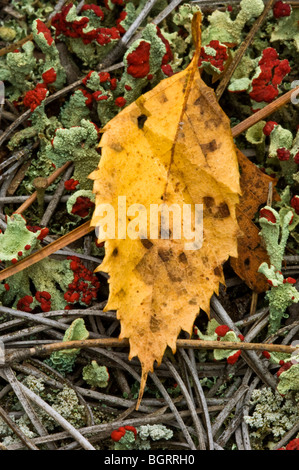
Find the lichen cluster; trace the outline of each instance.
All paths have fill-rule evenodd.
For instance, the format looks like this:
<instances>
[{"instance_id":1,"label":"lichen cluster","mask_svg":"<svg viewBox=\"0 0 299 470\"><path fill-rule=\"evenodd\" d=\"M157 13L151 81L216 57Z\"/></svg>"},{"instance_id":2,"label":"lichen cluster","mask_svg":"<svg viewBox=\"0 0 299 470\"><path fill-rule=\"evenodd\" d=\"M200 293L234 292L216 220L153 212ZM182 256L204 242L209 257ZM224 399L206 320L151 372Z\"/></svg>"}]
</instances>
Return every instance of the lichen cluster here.
<instances>
[{"instance_id":1,"label":"lichen cluster","mask_svg":"<svg viewBox=\"0 0 299 470\"><path fill-rule=\"evenodd\" d=\"M253 408L249 415L245 417L245 422L249 425L251 441L254 449L259 450L270 449L274 447L275 443L279 441L281 437L297 423L299 418L298 393L295 400L291 397L282 397L279 393L274 391L271 388L265 387L253 391L251 399L251 404Z\"/></svg>"}]
</instances>

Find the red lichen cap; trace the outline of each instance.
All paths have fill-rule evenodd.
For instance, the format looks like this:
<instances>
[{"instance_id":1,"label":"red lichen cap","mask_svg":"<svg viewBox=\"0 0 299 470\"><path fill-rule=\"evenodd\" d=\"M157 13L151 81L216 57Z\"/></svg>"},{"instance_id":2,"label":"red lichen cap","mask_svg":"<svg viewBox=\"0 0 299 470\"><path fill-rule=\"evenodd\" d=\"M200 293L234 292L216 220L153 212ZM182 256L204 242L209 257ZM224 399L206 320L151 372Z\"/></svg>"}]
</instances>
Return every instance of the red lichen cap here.
<instances>
[{"instance_id":1,"label":"red lichen cap","mask_svg":"<svg viewBox=\"0 0 299 470\"><path fill-rule=\"evenodd\" d=\"M71 213L73 214L83 218L86 217L89 213L90 208L93 208L95 204L88 197L84 196L80 196L76 199L76 203L73 205Z\"/></svg>"},{"instance_id":2,"label":"red lichen cap","mask_svg":"<svg viewBox=\"0 0 299 470\"><path fill-rule=\"evenodd\" d=\"M264 208L260 210L260 218L264 218L268 220L270 222L275 224L276 222L276 218L274 214L273 214L271 210Z\"/></svg>"},{"instance_id":3,"label":"red lichen cap","mask_svg":"<svg viewBox=\"0 0 299 470\"><path fill-rule=\"evenodd\" d=\"M94 4L86 4L88 5L83 5L82 9L81 7L81 12L90 10L94 12L96 16L102 19L103 21L104 17L104 14L101 8L98 6Z\"/></svg>"},{"instance_id":4,"label":"red lichen cap","mask_svg":"<svg viewBox=\"0 0 299 470\"><path fill-rule=\"evenodd\" d=\"M124 9L120 14L117 20L116 21L117 28L120 33L123 34L126 32L126 31L122 25L120 23L127 17L127 13Z\"/></svg>"},{"instance_id":5,"label":"red lichen cap","mask_svg":"<svg viewBox=\"0 0 299 470\"><path fill-rule=\"evenodd\" d=\"M165 46L166 50L166 51L162 59L162 65L165 65L172 60L173 60L173 53L172 53L169 41L164 37L159 27L157 26L156 25L157 31L157 35L161 40Z\"/></svg>"},{"instance_id":6,"label":"red lichen cap","mask_svg":"<svg viewBox=\"0 0 299 470\"><path fill-rule=\"evenodd\" d=\"M290 158L290 151L288 149L284 148L280 148L278 149L277 150L277 156L280 161L288 161Z\"/></svg>"},{"instance_id":7,"label":"red lichen cap","mask_svg":"<svg viewBox=\"0 0 299 470\"><path fill-rule=\"evenodd\" d=\"M30 307L30 305L33 301L33 297L28 295L27 295L17 301L19 302L17 304L17 309L28 313L32 311L32 310Z\"/></svg>"},{"instance_id":8,"label":"red lichen cap","mask_svg":"<svg viewBox=\"0 0 299 470\"><path fill-rule=\"evenodd\" d=\"M294 158L294 162L297 164L299 164L299 151L295 154Z\"/></svg>"},{"instance_id":9,"label":"red lichen cap","mask_svg":"<svg viewBox=\"0 0 299 470\"><path fill-rule=\"evenodd\" d=\"M228 59L227 47L219 42L218 40L212 40L207 46L215 50L216 51L216 55L211 55L207 53L206 54L205 47L201 47L201 51L200 58L198 64L199 68L204 62L209 62L212 66L216 68L221 72L225 71L224 70L225 63Z\"/></svg>"},{"instance_id":10,"label":"red lichen cap","mask_svg":"<svg viewBox=\"0 0 299 470\"><path fill-rule=\"evenodd\" d=\"M263 351L262 354L265 358L270 359L270 357L271 357L269 352L267 351Z\"/></svg>"},{"instance_id":11,"label":"red lichen cap","mask_svg":"<svg viewBox=\"0 0 299 470\"><path fill-rule=\"evenodd\" d=\"M164 64L166 65L162 65L161 68L162 71L165 75L170 77L171 76L174 74L173 70L170 64Z\"/></svg>"},{"instance_id":12,"label":"red lichen cap","mask_svg":"<svg viewBox=\"0 0 299 470\"><path fill-rule=\"evenodd\" d=\"M288 370L292 367L292 365L291 361L288 361L284 363L277 372L277 377L279 377L280 376L282 372L284 372Z\"/></svg>"},{"instance_id":13,"label":"red lichen cap","mask_svg":"<svg viewBox=\"0 0 299 470\"><path fill-rule=\"evenodd\" d=\"M241 354L241 350L238 350L237 352L227 358L227 363L233 365L231 364L235 364Z\"/></svg>"},{"instance_id":14,"label":"red lichen cap","mask_svg":"<svg viewBox=\"0 0 299 470\"><path fill-rule=\"evenodd\" d=\"M299 450L299 438L296 438L292 440L287 444L286 449L287 450Z\"/></svg>"},{"instance_id":15,"label":"red lichen cap","mask_svg":"<svg viewBox=\"0 0 299 470\"><path fill-rule=\"evenodd\" d=\"M77 187L79 183L79 181L72 178L73 179L70 179L66 181L65 180L64 186L66 190L72 191L76 190Z\"/></svg>"},{"instance_id":16,"label":"red lichen cap","mask_svg":"<svg viewBox=\"0 0 299 470\"><path fill-rule=\"evenodd\" d=\"M127 72L135 78L144 78L149 74L150 70L149 60L150 58L150 52L151 44L145 41L141 41L137 48L133 51L127 55L127 65L128 63Z\"/></svg>"},{"instance_id":17,"label":"red lichen cap","mask_svg":"<svg viewBox=\"0 0 299 470\"><path fill-rule=\"evenodd\" d=\"M131 426L123 426L125 427L120 427L116 430L114 430L111 434L111 439L115 442L117 442L125 435L126 431L130 431L134 433L135 440L137 436L137 431L135 427Z\"/></svg>"},{"instance_id":18,"label":"red lichen cap","mask_svg":"<svg viewBox=\"0 0 299 470\"><path fill-rule=\"evenodd\" d=\"M51 68L42 74L43 82L46 84L50 84L55 82L57 77L57 75L53 67Z\"/></svg>"},{"instance_id":19,"label":"red lichen cap","mask_svg":"<svg viewBox=\"0 0 299 470\"><path fill-rule=\"evenodd\" d=\"M218 336L223 337L225 336L228 331L230 331L230 328L226 325L222 325L218 326L215 330L215 332Z\"/></svg>"},{"instance_id":20,"label":"red lichen cap","mask_svg":"<svg viewBox=\"0 0 299 470\"><path fill-rule=\"evenodd\" d=\"M277 125L278 125L278 123L274 121L270 121L264 126L263 131L263 133L267 136L269 136Z\"/></svg>"},{"instance_id":21,"label":"red lichen cap","mask_svg":"<svg viewBox=\"0 0 299 470\"><path fill-rule=\"evenodd\" d=\"M25 95L23 100L24 106L30 108L32 112L39 106L40 106L42 102L46 97L47 93L47 89L44 84L37 84L35 88L33 90L29 90Z\"/></svg>"},{"instance_id":22,"label":"red lichen cap","mask_svg":"<svg viewBox=\"0 0 299 470\"><path fill-rule=\"evenodd\" d=\"M295 195L291 200L291 206L295 211L298 216L299 214L299 196L297 195Z\"/></svg>"},{"instance_id":23,"label":"red lichen cap","mask_svg":"<svg viewBox=\"0 0 299 470\"><path fill-rule=\"evenodd\" d=\"M48 27L39 19L36 20L37 30L38 34L42 33L44 36L49 46L51 46L54 40L53 39L51 35L51 33Z\"/></svg>"},{"instance_id":24,"label":"red lichen cap","mask_svg":"<svg viewBox=\"0 0 299 470\"><path fill-rule=\"evenodd\" d=\"M121 427L116 430L112 431L111 435L111 439L115 442L117 442L125 435L125 431L126 432L124 427Z\"/></svg>"},{"instance_id":25,"label":"red lichen cap","mask_svg":"<svg viewBox=\"0 0 299 470\"><path fill-rule=\"evenodd\" d=\"M278 85L280 85L285 76L292 70L287 59L281 61L276 50L274 48L268 47L263 51L262 56L259 62L260 72L259 76L252 80L252 89L249 95L251 99L257 102L265 102L270 103L278 96L279 92Z\"/></svg>"},{"instance_id":26,"label":"red lichen cap","mask_svg":"<svg viewBox=\"0 0 299 470\"><path fill-rule=\"evenodd\" d=\"M283 17L290 16L292 10L291 6L284 2L280 0L276 2L273 7L273 13L275 17L275 18L279 18Z\"/></svg>"},{"instance_id":27,"label":"red lichen cap","mask_svg":"<svg viewBox=\"0 0 299 470\"><path fill-rule=\"evenodd\" d=\"M115 104L116 106L120 107L120 108L125 106L126 102L126 99L122 97L118 97L117 99L116 97Z\"/></svg>"},{"instance_id":28,"label":"red lichen cap","mask_svg":"<svg viewBox=\"0 0 299 470\"><path fill-rule=\"evenodd\" d=\"M284 280L285 282L283 283L296 284L297 280L296 282L296 279L289 277Z\"/></svg>"}]
</instances>

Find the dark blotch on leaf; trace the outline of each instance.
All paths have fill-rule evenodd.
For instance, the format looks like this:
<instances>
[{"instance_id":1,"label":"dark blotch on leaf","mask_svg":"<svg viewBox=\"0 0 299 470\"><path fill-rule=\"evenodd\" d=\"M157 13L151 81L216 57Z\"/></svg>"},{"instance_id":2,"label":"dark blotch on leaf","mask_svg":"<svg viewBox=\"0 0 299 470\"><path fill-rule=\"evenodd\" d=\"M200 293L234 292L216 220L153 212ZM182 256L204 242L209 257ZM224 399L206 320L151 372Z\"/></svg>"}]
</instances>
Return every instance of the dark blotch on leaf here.
<instances>
[{"instance_id":1,"label":"dark blotch on leaf","mask_svg":"<svg viewBox=\"0 0 299 470\"><path fill-rule=\"evenodd\" d=\"M144 248L149 249L153 246L153 244L150 240L146 239L141 239L141 242L144 247Z\"/></svg>"},{"instance_id":2,"label":"dark blotch on leaf","mask_svg":"<svg viewBox=\"0 0 299 470\"><path fill-rule=\"evenodd\" d=\"M143 114L141 115L137 118L138 123L138 127L139 129L143 129L145 123L148 118L146 115Z\"/></svg>"}]
</instances>

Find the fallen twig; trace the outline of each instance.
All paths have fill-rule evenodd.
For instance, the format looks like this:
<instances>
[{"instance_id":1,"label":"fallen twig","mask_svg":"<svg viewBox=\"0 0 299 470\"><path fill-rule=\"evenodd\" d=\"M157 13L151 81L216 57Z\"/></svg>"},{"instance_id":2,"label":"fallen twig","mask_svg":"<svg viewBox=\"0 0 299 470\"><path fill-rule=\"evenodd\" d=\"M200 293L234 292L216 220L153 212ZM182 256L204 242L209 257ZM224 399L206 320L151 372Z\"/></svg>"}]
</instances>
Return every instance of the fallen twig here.
<instances>
[{"instance_id":1,"label":"fallen twig","mask_svg":"<svg viewBox=\"0 0 299 470\"><path fill-rule=\"evenodd\" d=\"M232 128L232 133L233 137L236 137L244 132L255 124L262 120L268 118L272 114L285 105L291 101L292 97L299 93L299 85L297 87L291 90L284 94L268 105L264 108L251 115L250 117L238 124Z\"/></svg>"},{"instance_id":2,"label":"fallen twig","mask_svg":"<svg viewBox=\"0 0 299 470\"><path fill-rule=\"evenodd\" d=\"M125 347L129 346L129 340L125 339L112 338L102 338L62 342L42 345L35 347L21 350L21 349L13 351L6 351L6 362L10 363L18 360L22 360L33 356L48 355L55 351L70 349L79 349L96 347L109 348ZM290 354L298 351L298 347L287 345L277 344L257 343L218 341L197 340L183 339L178 339L176 343L178 348L207 349L217 349L251 351L259 351L278 352Z\"/></svg>"}]
</instances>

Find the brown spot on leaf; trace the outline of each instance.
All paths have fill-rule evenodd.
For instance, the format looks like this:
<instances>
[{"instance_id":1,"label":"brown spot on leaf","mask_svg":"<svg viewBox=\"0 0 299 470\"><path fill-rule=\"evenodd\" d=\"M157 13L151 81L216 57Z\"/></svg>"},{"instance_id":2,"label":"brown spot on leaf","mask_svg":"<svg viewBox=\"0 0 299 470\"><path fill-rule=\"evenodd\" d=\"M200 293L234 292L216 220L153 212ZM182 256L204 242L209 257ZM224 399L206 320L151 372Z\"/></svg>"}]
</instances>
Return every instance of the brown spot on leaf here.
<instances>
[{"instance_id":1,"label":"brown spot on leaf","mask_svg":"<svg viewBox=\"0 0 299 470\"><path fill-rule=\"evenodd\" d=\"M112 253L112 256L116 257L118 254L119 253L118 248L115 248Z\"/></svg>"},{"instance_id":2,"label":"brown spot on leaf","mask_svg":"<svg viewBox=\"0 0 299 470\"><path fill-rule=\"evenodd\" d=\"M180 253L180 254L178 258L181 263L186 264L187 262L187 257L185 253L184 252Z\"/></svg>"},{"instance_id":3,"label":"brown spot on leaf","mask_svg":"<svg viewBox=\"0 0 299 470\"><path fill-rule=\"evenodd\" d=\"M123 150L123 149L122 145L116 142L117 143L111 143L110 148L115 151L118 152L124 151Z\"/></svg>"},{"instance_id":4,"label":"brown spot on leaf","mask_svg":"<svg viewBox=\"0 0 299 470\"><path fill-rule=\"evenodd\" d=\"M221 271L219 267L217 267L214 269L214 273L216 277L217 276L220 277L221 275Z\"/></svg>"},{"instance_id":5,"label":"brown spot on leaf","mask_svg":"<svg viewBox=\"0 0 299 470\"><path fill-rule=\"evenodd\" d=\"M168 101L168 99L165 93L161 93L159 96L159 101L162 103L164 103Z\"/></svg>"},{"instance_id":6,"label":"brown spot on leaf","mask_svg":"<svg viewBox=\"0 0 299 470\"><path fill-rule=\"evenodd\" d=\"M206 144L200 144L202 150L205 155L207 155L209 153L216 151L219 147L215 139L213 139L213 140Z\"/></svg>"},{"instance_id":7,"label":"brown spot on leaf","mask_svg":"<svg viewBox=\"0 0 299 470\"><path fill-rule=\"evenodd\" d=\"M143 129L145 123L148 118L145 114L140 114L142 115L138 116L137 120L138 124L138 128L141 129Z\"/></svg>"},{"instance_id":8,"label":"brown spot on leaf","mask_svg":"<svg viewBox=\"0 0 299 470\"><path fill-rule=\"evenodd\" d=\"M141 239L141 242L144 247L144 248L148 249L148 250L152 248L153 244L150 240L146 239Z\"/></svg>"},{"instance_id":9,"label":"brown spot on leaf","mask_svg":"<svg viewBox=\"0 0 299 470\"><path fill-rule=\"evenodd\" d=\"M150 320L150 329L153 333L157 333L159 331L160 327L160 321L155 318L155 316L151 315Z\"/></svg>"},{"instance_id":10,"label":"brown spot on leaf","mask_svg":"<svg viewBox=\"0 0 299 470\"><path fill-rule=\"evenodd\" d=\"M170 249L171 250L165 249L161 249L161 247L158 251L158 254L162 261L166 263L167 262L171 259L172 255L172 250Z\"/></svg>"},{"instance_id":11,"label":"brown spot on leaf","mask_svg":"<svg viewBox=\"0 0 299 470\"><path fill-rule=\"evenodd\" d=\"M208 196L203 198L203 202L206 207L209 208L213 207L215 205L215 201L213 197Z\"/></svg>"},{"instance_id":12,"label":"brown spot on leaf","mask_svg":"<svg viewBox=\"0 0 299 470\"><path fill-rule=\"evenodd\" d=\"M217 210L215 214L214 215L215 218L221 219L226 218L230 216L230 211L227 204L224 202L217 207Z\"/></svg>"}]
</instances>

